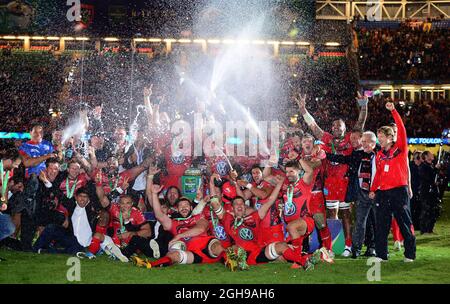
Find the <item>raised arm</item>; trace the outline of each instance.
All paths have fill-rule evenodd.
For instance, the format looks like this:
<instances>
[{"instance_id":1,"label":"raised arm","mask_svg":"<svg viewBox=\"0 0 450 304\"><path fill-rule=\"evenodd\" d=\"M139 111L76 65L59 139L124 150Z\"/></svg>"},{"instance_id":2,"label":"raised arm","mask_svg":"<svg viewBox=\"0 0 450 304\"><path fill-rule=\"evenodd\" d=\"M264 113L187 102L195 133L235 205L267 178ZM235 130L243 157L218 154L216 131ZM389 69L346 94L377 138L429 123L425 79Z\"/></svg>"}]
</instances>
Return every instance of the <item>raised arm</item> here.
<instances>
[{"instance_id":1,"label":"raised arm","mask_svg":"<svg viewBox=\"0 0 450 304\"><path fill-rule=\"evenodd\" d=\"M150 167L148 171L146 185L146 195L150 205L153 209L152 191L153 185L153 180L154 176L160 172L160 171L161 170L156 167Z\"/></svg>"},{"instance_id":2,"label":"raised arm","mask_svg":"<svg viewBox=\"0 0 450 304\"><path fill-rule=\"evenodd\" d=\"M307 110L306 107L306 95L300 95L299 97L295 99L297 102L300 112L302 115L306 123L313 133L314 136L319 139L322 139L324 132L317 124L314 119Z\"/></svg>"},{"instance_id":3,"label":"raised arm","mask_svg":"<svg viewBox=\"0 0 450 304\"><path fill-rule=\"evenodd\" d=\"M209 196L203 197L203 190L202 183L201 181L197 189L196 197L194 201L195 203L196 201L197 205L192 211L192 214L195 215L200 214L202 213L204 208L209 200Z\"/></svg>"},{"instance_id":4,"label":"raised arm","mask_svg":"<svg viewBox=\"0 0 450 304\"><path fill-rule=\"evenodd\" d=\"M223 207L221 202L218 197L214 196L215 197L211 197L210 202L213 210L216 214L218 216L219 220L222 220L225 214L225 211Z\"/></svg>"},{"instance_id":5,"label":"raised arm","mask_svg":"<svg viewBox=\"0 0 450 304\"><path fill-rule=\"evenodd\" d=\"M367 120L368 110L368 97L364 96L360 96L362 95L358 92L358 97L356 98L358 103L361 106L359 115L358 120L355 126L355 129L363 131L365 126L366 118Z\"/></svg>"},{"instance_id":6,"label":"raised arm","mask_svg":"<svg viewBox=\"0 0 450 304\"><path fill-rule=\"evenodd\" d=\"M89 174L92 172L92 166L89 162L89 161L84 158L78 151L74 150L74 154L75 158L77 161L85 171Z\"/></svg>"},{"instance_id":7,"label":"raised arm","mask_svg":"<svg viewBox=\"0 0 450 304\"><path fill-rule=\"evenodd\" d=\"M314 176L314 170L309 162L302 159L301 158L300 163L304 171L303 180L305 184L309 185L313 182Z\"/></svg>"},{"instance_id":8,"label":"raised arm","mask_svg":"<svg viewBox=\"0 0 450 304\"><path fill-rule=\"evenodd\" d=\"M152 198L152 204L153 210L155 214L156 219L160 222L164 229L164 230L169 231L172 227L172 221L168 215L163 213L161 209L161 206L159 198L159 192L162 190L163 186L157 185L153 185L152 190L151 188Z\"/></svg>"},{"instance_id":9,"label":"raised arm","mask_svg":"<svg viewBox=\"0 0 450 304\"><path fill-rule=\"evenodd\" d=\"M93 170L99 167L95 152L95 148L91 146L89 146L88 149L89 157L89 161L91 166L91 170Z\"/></svg>"},{"instance_id":10,"label":"raised arm","mask_svg":"<svg viewBox=\"0 0 450 304\"><path fill-rule=\"evenodd\" d=\"M147 111L148 130L150 131L153 130L154 126L154 111L152 106L150 100L152 94L152 90L153 84L152 84L148 87L144 87L144 104Z\"/></svg>"},{"instance_id":11,"label":"raised arm","mask_svg":"<svg viewBox=\"0 0 450 304\"><path fill-rule=\"evenodd\" d=\"M219 180L220 178L220 176L216 173L215 173L211 175L210 180L209 186L210 188L210 196L218 196L220 195L220 191L218 187L215 186L214 181L215 180Z\"/></svg>"},{"instance_id":12,"label":"raised arm","mask_svg":"<svg viewBox=\"0 0 450 304\"><path fill-rule=\"evenodd\" d=\"M279 175L275 177L277 184L270 195L270 196L267 202L261 206L262 207L258 210L258 214L261 219L265 219L264 218L270 209L277 199L280 191L285 179L283 176Z\"/></svg>"},{"instance_id":13,"label":"raised arm","mask_svg":"<svg viewBox=\"0 0 450 304\"><path fill-rule=\"evenodd\" d=\"M397 126L398 131L397 132L397 139L396 144L398 148L399 148L407 154L408 149L407 138L406 129L404 125L400 115L395 108L394 104L390 102L386 103L386 107L391 113Z\"/></svg>"},{"instance_id":14,"label":"raised arm","mask_svg":"<svg viewBox=\"0 0 450 304\"><path fill-rule=\"evenodd\" d=\"M101 205L102 205L103 208L107 208L110 204L110 202L108 198L105 194L104 192L103 185L102 175L100 171L100 170L96 173L95 179L96 193Z\"/></svg>"},{"instance_id":15,"label":"raised arm","mask_svg":"<svg viewBox=\"0 0 450 304\"><path fill-rule=\"evenodd\" d=\"M152 162L151 158L147 158L139 165L125 171L128 175L129 176L129 180L132 181L149 167L151 160Z\"/></svg>"},{"instance_id":16,"label":"raised arm","mask_svg":"<svg viewBox=\"0 0 450 304\"><path fill-rule=\"evenodd\" d=\"M238 180L237 182L239 186L241 186L247 188L244 193L245 196L242 196L246 199L248 199L254 196L258 197L260 199L265 199L270 195L273 190L273 188L269 186L265 186L261 188L255 187L250 183L244 180Z\"/></svg>"}]
</instances>

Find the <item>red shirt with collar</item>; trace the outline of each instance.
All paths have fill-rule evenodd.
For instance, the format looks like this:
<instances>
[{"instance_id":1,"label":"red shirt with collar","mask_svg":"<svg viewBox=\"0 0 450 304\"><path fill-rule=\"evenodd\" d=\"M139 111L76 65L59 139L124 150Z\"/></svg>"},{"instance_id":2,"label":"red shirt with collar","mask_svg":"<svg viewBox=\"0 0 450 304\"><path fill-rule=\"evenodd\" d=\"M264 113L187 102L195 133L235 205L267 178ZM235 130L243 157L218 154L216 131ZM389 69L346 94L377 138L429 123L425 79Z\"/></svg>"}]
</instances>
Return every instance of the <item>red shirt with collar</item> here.
<instances>
[{"instance_id":1,"label":"red shirt with collar","mask_svg":"<svg viewBox=\"0 0 450 304\"><path fill-rule=\"evenodd\" d=\"M376 161L376 173L371 186L371 191L383 190L387 190L405 186L407 186L409 181L408 166L408 149L406 129L398 112L395 109L391 112L398 129L397 134L397 140L391 148L387 151L381 150L377 153L375 161Z\"/></svg>"}]
</instances>

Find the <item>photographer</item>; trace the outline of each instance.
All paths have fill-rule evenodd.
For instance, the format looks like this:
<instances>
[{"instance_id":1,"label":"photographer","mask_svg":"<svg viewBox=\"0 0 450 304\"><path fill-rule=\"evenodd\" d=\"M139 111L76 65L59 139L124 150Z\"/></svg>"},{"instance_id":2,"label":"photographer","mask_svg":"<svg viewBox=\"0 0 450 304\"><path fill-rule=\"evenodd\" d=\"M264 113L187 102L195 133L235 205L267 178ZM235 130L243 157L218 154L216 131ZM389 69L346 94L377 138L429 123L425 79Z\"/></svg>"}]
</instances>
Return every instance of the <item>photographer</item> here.
<instances>
[{"instance_id":1,"label":"photographer","mask_svg":"<svg viewBox=\"0 0 450 304\"><path fill-rule=\"evenodd\" d=\"M66 200L64 207L67 209L66 218L63 225L52 224L47 226L36 241L32 249L39 254L45 251L49 253L62 253L73 254L84 251L85 247L89 246L98 216L98 213L102 206L97 203L91 203L88 190L85 188L79 188L74 195L74 200ZM58 245L55 248L54 244Z\"/></svg>"}]
</instances>

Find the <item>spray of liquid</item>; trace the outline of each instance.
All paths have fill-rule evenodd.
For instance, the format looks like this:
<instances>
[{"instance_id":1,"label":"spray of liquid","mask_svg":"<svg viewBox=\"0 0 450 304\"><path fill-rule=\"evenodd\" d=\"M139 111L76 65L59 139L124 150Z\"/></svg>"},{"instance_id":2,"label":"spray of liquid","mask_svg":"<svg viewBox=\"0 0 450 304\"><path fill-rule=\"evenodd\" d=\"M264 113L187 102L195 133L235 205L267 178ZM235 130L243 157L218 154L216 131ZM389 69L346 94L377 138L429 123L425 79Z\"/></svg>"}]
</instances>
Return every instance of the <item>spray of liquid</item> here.
<instances>
[{"instance_id":1,"label":"spray of liquid","mask_svg":"<svg viewBox=\"0 0 450 304\"><path fill-rule=\"evenodd\" d=\"M145 112L145 105L137 105L136 110L137 111L136 115L133 120L133 121L130 126L130 133L132 140L133 143L135 139L137 131L139 130L139 126L138 121L139 121L139 117L141 114L141 112Z\"/></svg>"},{"instance_id":2,"label":"spray of liquid","mask_svg":"<svg viewBox=\"0 0 450 304\"><path fill-rule=\"evenodd\" d=\"M63 130L62 140L62 144L66 144L68 140L73 137L80 138L84 135L87 129L87 119L85 115L81 114L79 116L72 119L71 120L70 124Z\"/></svg>"}]
</instances>

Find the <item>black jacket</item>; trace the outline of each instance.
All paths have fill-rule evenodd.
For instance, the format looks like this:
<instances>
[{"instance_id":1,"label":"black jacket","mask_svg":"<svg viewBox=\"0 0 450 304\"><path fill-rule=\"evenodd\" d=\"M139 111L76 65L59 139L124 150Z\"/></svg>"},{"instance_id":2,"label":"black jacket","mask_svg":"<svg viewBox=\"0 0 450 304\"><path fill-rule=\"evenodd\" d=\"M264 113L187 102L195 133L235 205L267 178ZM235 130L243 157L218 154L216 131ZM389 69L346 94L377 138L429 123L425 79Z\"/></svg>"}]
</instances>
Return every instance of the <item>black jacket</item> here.
<instances>
[{"instance_id":1,"label":"black jacket","mask_svg":"<svg viewBox=\"0 0 450 304\"><path fill-rule=\"evenodd\" d=\"M426 199L427 197L434 196L438 194L437 186L435 182L438 171L431 165L425 162L424 162L420 165L419 170L419 174L421 182L420 189L420 194L422 198Z\"/></svg>"},{"instance_id":2,"label":"black jacket","mask_svg":"<svg viewBox=\"0 0 450 304\"><path fill-rule=\"evenodd\" d=\"M96 226L99 213L102 207L97 205L96 203L91 201L85 208L87 217L92 231L95 231ZM64 207L67 209L69 215L68 217L69 225L68 230L73 231L72 221L71 218L73 214L76 207L76 203L75 200L67 200L63 202Z\"/></svg>"},{"instance_id":3,"label":"black jacket","mask_svg":"<svg viewBox=\"0 0 450 304\"><path fill-rule=\"evenodd\" d=\"M353 150L352 154L346 156L327 153L327 159L330 161L349 165L348 175L349 177L349 182L347 191L346 202L352 202L356 201L357 197L357 192L359 188L358 171L362 160L366 154L363 150ZM378 147L376 147L373 152L375 157Z\"/></svg>"},{"instance_id":4,"label":"black jacket","mask_svg":"<svg viewBox=\"0 0 450 304\"><path fill-rule=\"evenodd\" d=\"M420 183L421 183L420 179L420 175L419 172L420 166L418 166L413 162L415 161L410 161L409 165L410 169L411 179L411 186L413 193L413 197L416 196L418 196L420 188Z\"/></svg>"}]
</instances>

